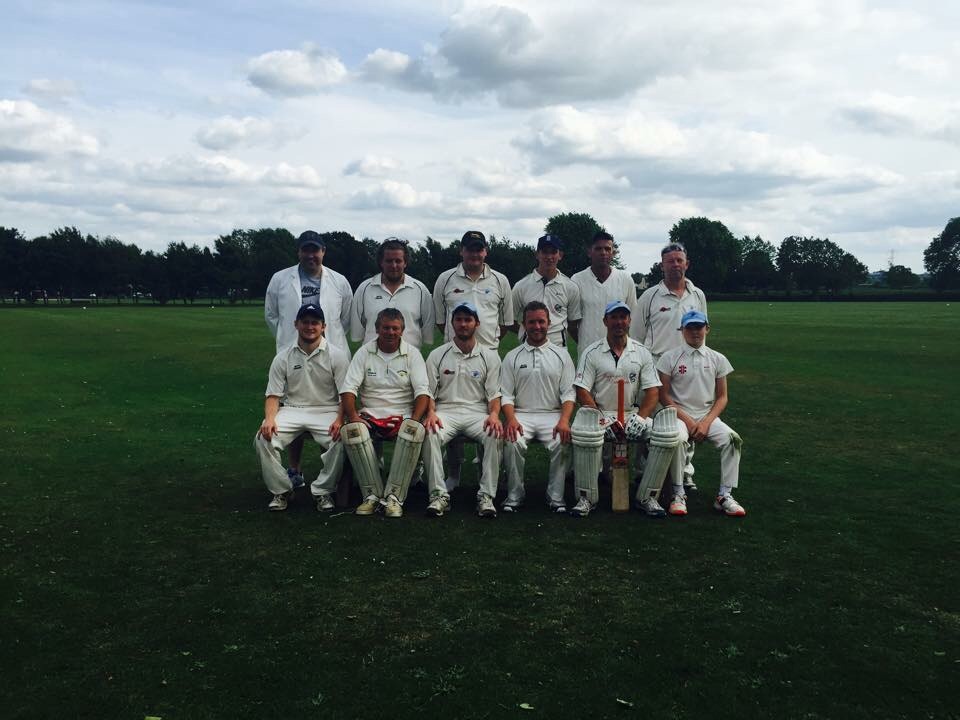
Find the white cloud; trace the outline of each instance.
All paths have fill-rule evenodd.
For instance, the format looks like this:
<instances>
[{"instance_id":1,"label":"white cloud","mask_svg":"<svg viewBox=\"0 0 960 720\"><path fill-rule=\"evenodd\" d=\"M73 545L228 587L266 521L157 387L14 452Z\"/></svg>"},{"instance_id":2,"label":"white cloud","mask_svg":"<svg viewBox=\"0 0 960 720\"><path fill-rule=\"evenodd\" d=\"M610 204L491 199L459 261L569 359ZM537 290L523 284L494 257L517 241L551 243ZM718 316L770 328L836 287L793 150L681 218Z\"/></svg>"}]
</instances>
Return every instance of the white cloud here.
<instances>
[{"instance_id":1,"label":"white cloud","mask_svg":"<svg viewBox=\"0 0 960 720\"><path fill-rule=\"evenodd\" d=\"M927 54L919 54L901 53L896 60L897 67L904 71L917 74L935 80L942 80L948 78L951 73L951 64L945 57Z\"/></svg>"},{"instance_id":2,"label":"white cloud","mask_svg":"<svg viewBox=\"0 0 960 720\"><path fill-rule=\"evenodd\" d=\"M78 89L75 83L66 79L35 78L28 81L22 88L23 93L38 100L59 103L77 95Z\"/></svg>"},{"instance_id":3,"label":"white cloud","mask_svg":"<svg viewBox=\"0 0 960 720\"><path fill-rule=\"evenodd\" d=\"M99 152L100 144L95 136L79 131L69 118L42 109L30 101L0 100L0 162L25 162L60 156L93 156Z\"/></svg>"},{"instance_id":4,"label":"white cloud","mask_svg":"<svg viewBox=\"0 0 960 720\"><path fill-rule=\"evenodd\" d=\"M346 202L345 207L356 210L379 209L389 208L402 209L424 208L428 209L439 207L441 200L441 194L434 192L420 192L407 183L386 180L376 185L361 189L352 194Z\"/></svg>"},{"instance_id":5,"label":"white cloud","mask_svg":"<svg viewBox=\"0 0 960 720\"><path fill-rule=\"evenodd\" d=\"M231 116L220 117L196 132L195 137L198 144L210 150L224 150L239 146L254 146L266 144L276 148L291 140L301 137L306 133L306 129L295 129L277 124L269 120L249 116L238 118Z\"/></svg>"},{"instance_id":6,"label":"white cloud","mask_svg":"<svg viewBox=\"0 0 960 720\"><path fill-rule=\"evenodd\" d=\"M248 79L251 84L271 95L293 97L315 94L327 87L340 83L347 75L346 68L337 56L307 44L302 50L278 50L265 53L250 60L247 65Z\"/></svg>"},{"instance_id":7,"label":"white cloud","mask_svg":"<svg viewBox=\"0 0 960 720\"><path fill-rule=\"evenodd\" d=\"M542 173L572 165L599 166L609 170L620 190L661 191L687 197L758 196L788 185L797 184L828 189L833 192L855 192L898 182L899 176L886 170L850 160L826 155L809 144L789 145L768 134L728 127L707 125L683 127L672 122L635 113L610 115L583 112L570 107L560 107L540 112L531 118L526 131L514 139L515 146L528 155L535 170Z\"/></svg>"},{"instance_id":8,"label":"white cloud","mask_svg":"<svg viewBox=\"0 0 960 720\"><path fill-rule=\"evenodd\" d=\"M947 102L940 100L930 100L909 96L896 96L884 93L876 93L866 100L848 105L840 110L841 117L859 129L883 135L902 135L960 143L960 102Z\"/></svg>"},{"instance_id":9,"label":"white cloud","mask_svg":"<svg viewBox=\"0 0 960 720\"><path fill-rule=\"evenodd\" d=\"M238 159L222 155L196 157L182 156L140 163L134 167L133 173L138 180L147 183L162 185L220 187L264 184L269 185L314 188L321 187L323 183L316 170L306 165L293 166L283 162L269 166L255 166Z\"/></svg>"},{"instance_id":10,"label":"white cloud","mask_svg":"<svg viewBox=\"0 0 960 720\"><path fill-rule=\"evenodd\" d=\"M354 175L371 178L374 177L384 177L394 172L400 168L400 163L393 158L368 154L357 160L351 162L347 164L343 171L343 175L347 176Z\"/></svg>"}]
</instances>

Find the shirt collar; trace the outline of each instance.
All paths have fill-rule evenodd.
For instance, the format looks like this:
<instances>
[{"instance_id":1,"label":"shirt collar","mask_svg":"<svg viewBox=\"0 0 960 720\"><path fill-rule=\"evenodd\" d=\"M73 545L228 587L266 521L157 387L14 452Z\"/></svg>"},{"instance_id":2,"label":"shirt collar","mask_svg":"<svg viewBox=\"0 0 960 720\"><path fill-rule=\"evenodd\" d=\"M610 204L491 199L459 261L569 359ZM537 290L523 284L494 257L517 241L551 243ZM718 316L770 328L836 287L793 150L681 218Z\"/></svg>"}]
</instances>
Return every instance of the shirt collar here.
<instances>
[{"instance_id":1,"label":"shirt collar","mask_svg":"<svg viewBox=\"0 0 960 720\"><path fill-rule=\"evenodd\" d=\"M372 279L371 284L378 286L385 289L382 279L382 272L378 274ZM404 287L410 287L414 284L410 281L410 277L404 273L403 281L397 289L398 290Z\"/></svg>"},{"instance_id":2,"label":"shirt collar","mask_svg":"<svg viewBox=\"0 0 960 720\"><path fill-rule=\"evenodd\" d=\"M673 292L669 290L666 285L664 280L661 280L659 284L660 286L660 294L665 295L677 297ZM684 288L685 294L692 293L692 288L693 286L689 278L684 277Z\"/></svg>"},{"instance_id":3,"label":"shirt collar","mask_svg":"<svg viewBox=\"0 0 960 720\"><path fill-rule=\"evenodd\" d=\"M548 280L546 284L552 284L556 282L559 282L562 275L562 273L558 270L556 275L552 278ZM537 282L543 283L544 276L542 276L536 268L531 272L535 277Z\"/></svg>"},{"instance_id":4,"label":"shirt collar","mask_svg":"<svg viewBox=\"0 0 960 720\"><path fill-rule=\"evenodd\" d=\"M461 276L469 279L462 262L457 266L457 273ZM484 263L482 271L479 279L485 279L488 275L489 268L488 264Z\"/></svg>"},{"instance_id":5,"label":"shirt collar","mask_svg":"<svg viewBox=\"0 0 960 720\"><path fill-rule=\"evenodd\" d=\"M686 353L690 354L694 354L698 353L701 354L705 354L707 347L705 342L700 348L695 348L684 341L684 348Z\"/></svg>"},{"instance_id":6,"label":"shirt collar","mask_svg":"<svg viewBox=\"0 0 960 720\"><path fill-rule=\"evenodd\" d=\"M396 355L401 356L409 354L409 347L405 340L401 338ZM368 353L376 354L379 352L378 341L375 337L367 346Z\"/></svg>"},{"instance_id":7,"label":"shirt collar","mask_svg":"<svg viewBox=\"0 0 960 720\"><path fill-rule=\"evenodd\" d=\"M542 345L538 346L532 346L529 342L525 341L522 346L526 351L531 352L536 352L543 351L549 342L549 340Z\"/></svg>"},{"instance_id":8,"label":"shirt collar","mask_svg":"<svg viewBox=\"0 0 960 720\"><path fill-rule=\"evenodd\" d=\"M298 351L308 359L321 352L327 351L327 342L325 337L321 337L318 346L311 353L307 353L300 347L299 342L295 343L294 346Z\"/></svg>"}]
</instances>

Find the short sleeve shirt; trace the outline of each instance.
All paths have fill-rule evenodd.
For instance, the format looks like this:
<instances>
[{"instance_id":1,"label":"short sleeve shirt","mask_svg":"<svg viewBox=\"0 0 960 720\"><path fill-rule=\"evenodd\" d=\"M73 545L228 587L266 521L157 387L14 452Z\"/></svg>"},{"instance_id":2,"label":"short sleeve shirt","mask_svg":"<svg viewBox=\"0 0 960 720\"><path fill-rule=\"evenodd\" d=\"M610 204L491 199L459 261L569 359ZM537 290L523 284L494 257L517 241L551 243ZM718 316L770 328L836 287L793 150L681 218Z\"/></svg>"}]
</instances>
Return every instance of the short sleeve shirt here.
<instances>
[{"instance_id":1,"label":"short sleeve shirt","mask_svg":"<svg viewBox=\"0 0 960 720\"><path fill-rule=\"evenodd\" d=\"M349 361L348 356L340 349L327 343L322 337L319 346L308 354L297 344L281 350L271 363L265 395L280 397L285 406L311 408L334 412L338 411L340 389L344 381Z\"/></svg>"},{"instance_id":2,"label":"short sleeve shirt","mask_svg":"<svg viewBox=\"0 0 960 720\"><path fill-rule=\"evenodd\" d=\"M378 313L385 308L390 307L400 310L404 317L404 328L403 339L415 348L419 348L426 344L432 344L434 335L434 308L431 293L422 282L406 275L402 284L393 294L382 285L382 276L379 274L362 282L353 297L350 326L352 339L356 341L369 342L377 337L375 323Z\"/></svg>"},{"instance_id":3,"label":"short sleeve shirt","mask_svg":"<svg viewBox=\"0 0 960 720\"><path fill-rule=\"evenodd\" d=\"M657 370L670 378L670 392L679 407L692 417L699 419L708 413L716 400L716 380L733 372L733 367L724 355L709 348L705 345L698 349L691 347L685 343L680 347L668 351L657 361Z\"/></svg>"},{"instance_id":4,"label":"short sleeve shirt","mask_svg":"<svg viewBox=\"0 0 960 720\"><path fill-rule=\"evenodd\" d=\"M435 324L444 324L445 341L452 341L453 335L451 319L454 308L464 301L473 303L477 307L480 323L475 336L479 344L489 348L498 348L500 336L500 325L512 325L514 321L513 301L509 282L505 276L484 264L482 274L475 281L467 275L462 264L441 273L436 282L433 294Z\"/></svg>"},{"instance_id":5,"label":"short sleeve shirt","mask_svg":"<svg viewBox=\"0 0 960 720\"><path fill-rule=\"evenodd\" d=\"M562 403L575 401L576 396L573 387L575 372L574 364L568 352L548 341L539 347L525 343L513 349L505 356L501 369L502 405L514 405L516 411L537 412L551 412L560 410Z\"/></svg>"},{"instance_id":6,"label":"short sleeve shirt","mask_svg":"<svg viewBox=\"0 0 960 720\"><path fill-rule=\"evenodd\" d=\"M680 320L687 311L696 310L707 314L707 302L703 292L687 278L686 288L681 298L668 289L663 281L645 291L640 297L637 310L632 314L630 335L637 339L657 358L669 350L685 344L680 327Z\"/></svg>"},{"instance_id":7,"label":"short sleeve shirt","mask_svg":"<svg viewBox=\"0 0 960 720\"><path fill-rule=\"evenodd\" d=\"M535 270L517 282L512 291L515 322L521 326L520 333L522 337L523 310L527 303L534 301L541 301L549 308L550 324L548 338L551 343L560 346L566 345L568 322L581 320L580 289L572 280L559 271L554 278L547 280Z\"/></svg>"},{"instance_id":8,"label":"short sleeve shirt","mask_svg":"<svg viewBox=\"0 0 960 720\"><path fill-rule=\"evenodd\" d=\"M596 341L606 337L606 328L603 324L604 311L608 303L614 301L624 302L631 311L631 315L635 314L637 306L636 287L632 278L626 271L614 268L604 282L600 282L589 266L588 268L573 275L571 279L576 283L580 291L582 317L578 334L578 347L584 348Z\"/></svg>"},{"instance_id":9,"label":"short sleeve shirt","mask_svg":"<svg viewBox=\"0 0 960 720\"><path fill-rule=\"evenodd\" d=\"M619 358L615 357L605 338L588 346L581 353L574 385L585 389L590 392L600 409L605 412L616 412L618 408L618 380L622 377L625 381L624 401L626 410L641 405L644 390L661 385L652 356L641 344L632 338L628 338L626 347Z\"/></svg>"},{"instance_id":10,"label":"short sleeve shirt","mask_svg":"<svg viewBox=\"0 0 960 720\"><path fill-rule=\"evenodd\" d=\"M420 352L402 340L397 353L387 357L378 350L377 340L361 345L350 364L340 393L352 393L359 398L359 407L378 414L388 415L393 414L410 415L416 396L429 395L425 364Z\"/></svg>"},{"instance_id":11,"label":"short sleeve shirt","mask_svg":"<svg viewBox=\"0 0 960 720\"><path fill-rule=\"evenodd\" d=\"M469 353L464 353L452 341L433 350L427 358L427 374L430 390L439 410L446 406L487 412L488 402L501 396L500 387L501 361L496 351L481 346L479 341Z\"/></svg>"}]
</instances>

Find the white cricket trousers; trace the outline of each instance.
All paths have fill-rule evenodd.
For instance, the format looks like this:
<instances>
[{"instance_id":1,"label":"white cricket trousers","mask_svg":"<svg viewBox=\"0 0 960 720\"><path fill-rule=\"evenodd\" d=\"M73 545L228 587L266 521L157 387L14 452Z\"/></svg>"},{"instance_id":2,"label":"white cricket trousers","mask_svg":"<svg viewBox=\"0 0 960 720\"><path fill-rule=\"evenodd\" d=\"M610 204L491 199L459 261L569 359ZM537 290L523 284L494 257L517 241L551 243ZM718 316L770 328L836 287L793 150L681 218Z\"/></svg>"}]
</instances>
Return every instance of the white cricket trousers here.
<instances>
[{"instance_id":1,"label":"white cricket trousers","mask_svg":"<svg viewBox=\"0 0 960 720\"><path fill-rule=\"evenodd\" d=\"M481 444L483 451L479 488L479 492L487 494L492 498L496 495L500 462L500 439L486 435L483 425L488 416L487 412L461 408L441 407L435 411L444 426L436 433L428 432L423 448L423 460L427 475L429 486L439 492L448 493L445 483L442 456L442 448L458 435L462 435Z\"/></svg>"},{"instance_id":2,"label":"white cricket trousers","mask_svg":"<svg viewBox=\"0 0 960 720\"><path fill-rule=\"evenodd\" d=\"M560 417L559 412L530 412L516 411L516 417L523 430L523 434L514 442L504 439L503 448L504 464L507 470L508 492L504 505L517 506L522 504L525 497L524 475L525 467L525 457L529 442L536 440L542 444L549 454L549 466L546 496L549 503L554 506L564 505L564 483L570 456L558 437L553 437L553 431Z\"/></svg>"},{"instance_id":3,"label":"white cricket trousers","mask_svg":"<svg viewBox=\"0 0 960 720\"><path fill-rule=\"evenodd\" d=\"M280 408L276 418L278 431L268 442L258 432L254 440L254 445L260 460L262 476L269 491L275 495L292 491L292 483L281 461L281 451L303 432L309 432L313 438L325 451L321 457L323 468L311 485L311 493L316 496L334 493L342 471L344 458L342 443L332 441L328 428L338 416L336 412L285 406Z\"/></svg>"},{"instance_id":4,"label":"white cricket trousers","mask_svg":"<svg viewBox=\"0 0 960 720\"><path fill-rule=\"evenodd\" d=\"M720 452L720 484L733 488L738 486L739 470L741 451L731 440L732 429L718 418L711 423L706 440L712 443ZM681 439L670 467L669 474L671 481L675 486L682 485L685 466L692 461L694 443L690 442L688 432L685 424L678 420Z\"/></svg>"}]
</instances>

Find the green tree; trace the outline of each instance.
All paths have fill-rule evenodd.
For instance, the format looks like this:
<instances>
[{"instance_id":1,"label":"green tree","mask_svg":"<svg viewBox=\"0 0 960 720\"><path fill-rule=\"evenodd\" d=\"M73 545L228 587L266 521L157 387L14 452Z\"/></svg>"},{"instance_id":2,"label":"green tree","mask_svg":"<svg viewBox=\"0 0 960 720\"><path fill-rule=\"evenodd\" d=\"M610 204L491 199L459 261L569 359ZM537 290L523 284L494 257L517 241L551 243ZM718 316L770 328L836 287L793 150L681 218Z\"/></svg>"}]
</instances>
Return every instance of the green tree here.
<instances>
[{"instance_id":1,"label":"green tree","mask_svg":"<svg viewBox=\"0 0 960 720\"><path fill-rule=\"evenodd\" d=\"M763 240L758 236L752 238L745 236L739 240L740 252L740 258L739 269L735 278L735 283L737 287L753 290L772 288L777 283L777 271L775 263L777 248L771 243Z\"/></svg>"},{"instance_id":2,"label":"green tree","mask_svg":"<svg viewBox=\"0 0 960 720\"><path fill-rule=\"evenodd\" d=\"M27 241L17 228L8 228L0 226L0 293L4 296L11 295L15 291L24 292L25 288L21 287L24 275L27 250Z\"/></svg>"},{"instance_id":3,"label":"green tree","mask_svg":"<svg viewBox=\"0 0 960 720\"><path fill-rule=\"evenodd\" d=\"M960 288L960 216L949 220L941 234L935 237L924 251L924 267L929 274L931 286L939 290L950 288Z\"/></svg>"},{"instance_id":4,"label":"green tree","mask_svg":"<svg viewBox=\"0 0 960 720\"><path fill-rule=\"evenodd\" d=\"M893 289L901 289L918 285L920 281L919 277L913 273L911 269L901 265L891 265L886 272L886 284Z\"/></svg>"},{"instance_id":5,"label":"green tree","mask_svg":"<svg viewBox=\"0 0 960 720\"><path fill-rule=\"evenodd\" d=\"M557 236L562 240L564 256L559 265L561 271L568 276L580 271L589 266L587 249L594 235L599 231L604 229L593 217L586 213L563 213L549 218L544 229L546 233ZM618 267L623 267L615 253L614 265ZM615 243L615 252L617 248Z\"/></svg>"},{"instance_id":6,"label":"green tree","mask_svg":"<svg viewBox=\"0 0 960 720\"><path fill-rule=\"evenodd\" d=\"M489 238L489 246L487 262L491 267L504 274L512 285L530 273L537 265L534 247L517 243L505 237L498 238L491 234ZM457 245L459 252L459 243Z\"/></svg>"},{"instance_id":7,"label":"green tree","mask_svg":"<svg viewBox=\"0 0 960 720\"><path fill-rule=\"evenodd\" d=\"M696 278L696 284L706 292L731 289L740 266L741 256L740 244L727 227L721 222L702 217L683 218L670 229L669 241L682 243L686 249L691 268L691 276Z\"/></svg>"},{"instance_id":8,"label":"green tree","mask_svg":"<svg viewBox=\"0 0 960 720\"><path fill-rule=\"evenodd\" d=\"M777 260L778 268L789 290L795 288L816 293L823 287L833 292L848 288L866 278L867 274L866 266L834 243L827 239L791 236L783 240L778 251Z\"/></svg>"},{"instance_id":9,"label":"green tree","mask_svg":"<svg viewBox=\"0 0 960 720\"><path fill-rule=\"evenodd\" d=\"M356 290L360 283L379 271L375 252L371 256L369 247L362 242L357 240L349 233L342 231L318 233L326 244L326 251L324 257L324 265L329 267L344 275L349 282L352 289Z\"/></svg>"}]
</instances>

